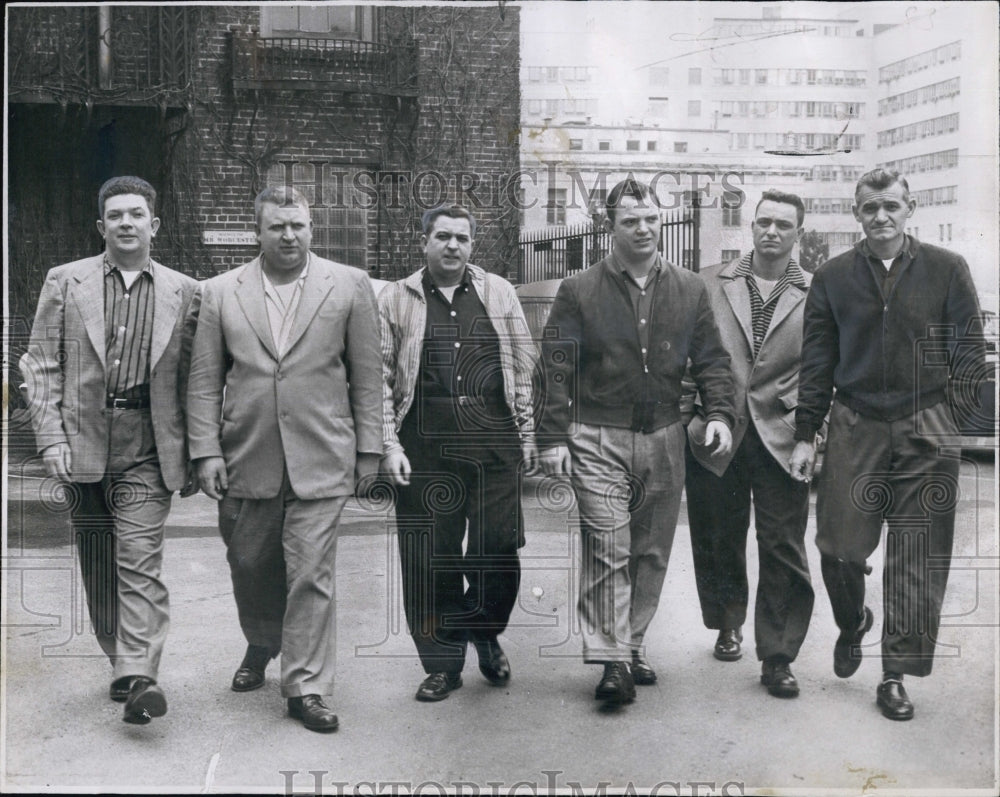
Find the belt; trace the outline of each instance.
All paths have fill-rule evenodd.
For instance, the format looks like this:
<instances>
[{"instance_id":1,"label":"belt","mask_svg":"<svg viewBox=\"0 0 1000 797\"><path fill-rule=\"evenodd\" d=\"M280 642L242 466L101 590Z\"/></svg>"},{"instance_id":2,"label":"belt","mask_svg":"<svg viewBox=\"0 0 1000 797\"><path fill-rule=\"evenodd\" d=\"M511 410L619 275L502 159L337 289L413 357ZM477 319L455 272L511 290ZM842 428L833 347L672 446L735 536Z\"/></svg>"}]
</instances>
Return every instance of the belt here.
<instances>
[{"instance_id":1,"label":"belt","mask_svg":"<svg viewBox=\"0 0 1000 797\"><path fill-rule=\"evenodd\" d=\"M106 404L106 408L111 409L149 409L151 405L148 397L142 398L108 398Z\"/></svg>"}]
</instances>

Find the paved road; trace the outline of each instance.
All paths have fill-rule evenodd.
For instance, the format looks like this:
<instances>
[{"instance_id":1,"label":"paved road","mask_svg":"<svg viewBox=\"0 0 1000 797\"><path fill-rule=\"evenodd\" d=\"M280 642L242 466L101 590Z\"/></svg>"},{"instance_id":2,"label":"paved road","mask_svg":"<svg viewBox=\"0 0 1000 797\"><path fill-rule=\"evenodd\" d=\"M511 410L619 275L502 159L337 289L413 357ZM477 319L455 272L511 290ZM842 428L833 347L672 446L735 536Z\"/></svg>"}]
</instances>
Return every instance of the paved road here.
<instances>
[{"instance_id":1,"label":"paved road","mask_svg":"<svg viewBox=\"0 0 1000 797\"><path fill-rule=\"evenodd\" d=\"M719 663L710 656L714 635L700 626L686 525L679 528L661 605L648 636L650 656L662 676L657 686L641 687L635 704L609 712L591 698L599 671L579 661L580 643L572 632L575 549L570 493L535 483L526 500L528 529L520 603L504 641L515 672L508 688L492 688L477 672L472 654L462 689L440 704L418 704L412 696L422 676L402 619L395 542L385 531L389 512L349 506L338 553L339 670L334 704L342 729L331 736L312 734L284 715L273 664L264 690L238 696L227 685L243 651L222 544L214 530L214 506L203 495L175 502L168 529L165 578L171 591L172 627L161 669L170 713L146 727L126 726L105 695L110 672L87 628L65 520L39 506L39 479L12 477L5 587L4 791L129 791L312 793L317 776L328 793L388 794L401 793L529 794L532 789L656 788L657 793L741 794L768 787L797 795L807 790L941 794L957 788L997 794L998 559L993 464L968 463L963 467L955 564L946 601L942 648L933 677L906 681L918 714L909 724L882 719L873 700L880 672L877 654L868 657L855 677L841 681L832 674L832 647L836 635L809 530L817 602L811 631L794 669L803 688L800 699L772 699L759 684L751 628L746 628L746 656L737 663ZM880 582L872 578L870 601L880 617Z\"/></svg>"}]
</instances>

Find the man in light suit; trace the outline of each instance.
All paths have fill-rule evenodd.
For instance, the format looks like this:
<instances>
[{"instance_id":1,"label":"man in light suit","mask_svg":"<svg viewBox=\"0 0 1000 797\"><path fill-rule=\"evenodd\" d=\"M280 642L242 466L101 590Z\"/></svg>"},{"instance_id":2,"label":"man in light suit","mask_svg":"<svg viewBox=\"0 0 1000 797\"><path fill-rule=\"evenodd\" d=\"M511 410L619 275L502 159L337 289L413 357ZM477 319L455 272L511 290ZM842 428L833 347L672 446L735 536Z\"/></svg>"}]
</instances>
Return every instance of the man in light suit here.
<instances>
[{"instance_id":1,"label":"man in light suit","mask_svg":"<svg viewBox=\"0 0 1000 797\"><path fill-rule=\"evenodd\" d=\"M731 452L713 457L704 444L705 418L699 413L689 422L686 479L687 501L697 587L705 626L720 631L713 651L716 658L727 662L741 658L742 627L747 608L746 540L753 503L759 555L759 576L754 619L757 658L762 661L761 681L775 697L796 697L800 688L790 669L808 630L814 599L804 542L808 514L809 486L790 477L788 461L794 446L794 423L801 349L803 308L810 280L790 255L803 230L804 204L797 195L767 190L758 204L751 227L755 247L736 263L703 271L724 345L731 357L737 411Z\"/></svg>"},{"instance_id":2,"label":"man in light suit","mask_svg":"<svg viewBox=\"0 0 1000 797\"><path fill-rule=\"evenodd\" d=\"M168 591L160 579L165 525L173 492L189 482L184 430L185 320L197 282L150 259L150 248L160 224L155 215L156 192L148 182L125 175L108 180L98 192L99 230L106 243L105 253L52 268L41 291L29 347L21 362L37 444L49 476L71 486L71 517L91 619L100 646L113 665L110 699L125 703L123 720L142 725L166 712L166 697L157 682L160 659L169 624Z\"/></svg>"},{"instance_id":3,"label":"man in light suit","mask_svg":"<svg viewBox=\"0 0 1000 797\"><path fill-rule=\"evenodd\" d=\"M375 296L365 272L311 254L311 222L307 200L296 190L287 187L266 189L254 200L260 257L202 284L188 392L189 443L201 488L219 503L220 530L227 549L239 619L249 647L232 683L233 691L248 691L263 686L266 663L281 652L281 692L288 700L288 712L312 731L336 731L338 719L321 698L332 693L336 653L334 563L339 517L356 485L376 476L381 452L381 380Z\"/></svg>"}]
</instances>

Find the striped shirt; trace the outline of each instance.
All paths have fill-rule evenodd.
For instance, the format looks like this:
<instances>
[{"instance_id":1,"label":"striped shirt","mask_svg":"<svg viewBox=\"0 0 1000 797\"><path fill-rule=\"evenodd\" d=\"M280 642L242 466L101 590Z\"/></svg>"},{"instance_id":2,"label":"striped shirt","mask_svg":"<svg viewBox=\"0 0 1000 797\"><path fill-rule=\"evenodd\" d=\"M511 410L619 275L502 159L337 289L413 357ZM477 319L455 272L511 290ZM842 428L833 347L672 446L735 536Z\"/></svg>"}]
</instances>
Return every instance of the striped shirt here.
<instances>
[{"instance_id":1,"label":"striped shirt","mask_svg":"<svg viewBox=\"0 0 1000 797\"><path fill-rule=\"evenodd\" d=\"M147 396L150 376L150 355L153 325L154 297L153 273L148 261L131 285L127 287L122 272L105 257L104 264L104 311L105 325L107 392L109 398L141 398Z\"/></svg>"},{"instance_id":2,"label":"striped shirt","mask_svg":"<svg viewBox=\"0 0 1000 797\"><path fill-rule=\"evenodd\" d=\"M745 277L751 304L752 327L754 342L754 356L758 354L771 322L779 298L789 285L794 285L805 291L807 287L803 273L795 260L790 258L785 271L778 280L767 299L763 298L756 282L752 268L753 249L743 256L733 273L733 277Z\"/></svg>"}]
</instances>

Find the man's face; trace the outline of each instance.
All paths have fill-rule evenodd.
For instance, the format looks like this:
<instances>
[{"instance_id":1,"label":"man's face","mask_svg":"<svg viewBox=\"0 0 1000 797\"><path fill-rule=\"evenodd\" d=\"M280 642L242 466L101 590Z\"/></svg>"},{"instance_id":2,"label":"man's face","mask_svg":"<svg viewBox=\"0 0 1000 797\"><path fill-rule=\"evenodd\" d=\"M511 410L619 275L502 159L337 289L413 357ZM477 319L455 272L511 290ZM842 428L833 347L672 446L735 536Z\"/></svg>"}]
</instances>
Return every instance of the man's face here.
<instances>
[{"instance_id":1,"label":"man's face","mask_svg":"<svg viewBox=\"0 0 1000 797\"><path fill-rule=\"evenodd\" d=\"M752 232L755 251L771 260L788 259L803 230L798 223L797 208L793 205L766 199L758 206L752 226Z\"/></svg>"},{"instance_id":2,"label":"man's face","mask_svg":"<svg viewBox=\"0 0 1000 797\"><path fill-rule=\"evenodd\" d=\"M622 197L615 211L614 220L605 220L606 227L613 236L615 251L627 260L639 261L651 258L657 250L661 223L659 209L651 198L641 199L627 195Z\"/></svg>"},{"instance_id":3,"label":"man's face","mask_svg":"<svg viewBox=\"0 0 1000 797\"><path fill-rule=\"evenodd\" d=\"M261 252L269 268L280 270L292 270L304 266L307 258L311 242L311 221L308 210L300 205L279 205L272 203L264 203L261 207L261 217L257 237L260 244Z\"/></svg>"},{"instance_id":4,"label":"man's face","mask_svg":"<svg viewBox=\"0 0 1000 797\"><path fill-rule=\"evenodd\" d=\"M910 199L907 191L898 181L885 188L879 189L869 186L863 186L856 196L853 211L855 217L861 225L866 236L871 242L886 245L897 241L901 243L905 230L905 222L912 214L916 204L914 200Z\"/></svg>"},{"instance_id":5,"label":"man's face","mask_svg":"<svg viewBox=\"0 0 1000 797\"><path fill-rule=\"evenodd\" d=\"M429 272L436 283L445 285L456 284L460 280L472 250L473 242L469 220L465 218L455 218L445 215L436 216L428 234L421 236Z\"/></svg>"},{"instance_id":6,"label":"man's face","mask_svg":"<svg viewBox=\"0 0 1000 797\"><path fill-rule=\"evenodd\" d=\"M113 259L148 258L152 239L159 228L160 220L152 216L146 199L138 194L122 194L109 197L105 200L103 218L97 221L98 230L105 239L108 252Z\"/></svg>"}]
</instances>

